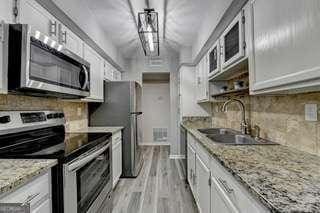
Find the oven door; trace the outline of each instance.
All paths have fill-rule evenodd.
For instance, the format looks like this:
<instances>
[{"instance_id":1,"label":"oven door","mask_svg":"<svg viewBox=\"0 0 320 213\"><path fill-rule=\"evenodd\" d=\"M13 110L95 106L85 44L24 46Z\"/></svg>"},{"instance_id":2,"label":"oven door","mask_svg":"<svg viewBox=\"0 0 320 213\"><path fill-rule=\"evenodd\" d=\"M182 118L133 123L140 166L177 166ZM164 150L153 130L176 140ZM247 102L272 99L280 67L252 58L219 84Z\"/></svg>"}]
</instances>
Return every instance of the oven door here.
<instances>
[{"instance_id":1,"label":"oven door","mask_svg":"<svg viewBox=\"0 0 320 213\"><path fill-rule=\"evenodd\" d=\"M9 30L9 70L9 82L12 89L28 91L29 89L45 93L52 93L78 96L85 97L89 95L90 81L90 64L78 56L65 49L64 46L47 36L37 31L33 31L29 25L10 25ZM18 64L17 57L20 59Z\"/></svg>"},{"instance_id":2,"label":"oven door","mask_svg":"<svg viewBox=\"0 0 320 213\"><path fill-rule=\"evenodd\" d=\"M89 154L86 154L78 159L68 164L64 164L64 212L72 213L95 212L101 207L108 196L112 189L111 149L111 148L108 144L102 148Z\"/></svg>"}]
</instances>

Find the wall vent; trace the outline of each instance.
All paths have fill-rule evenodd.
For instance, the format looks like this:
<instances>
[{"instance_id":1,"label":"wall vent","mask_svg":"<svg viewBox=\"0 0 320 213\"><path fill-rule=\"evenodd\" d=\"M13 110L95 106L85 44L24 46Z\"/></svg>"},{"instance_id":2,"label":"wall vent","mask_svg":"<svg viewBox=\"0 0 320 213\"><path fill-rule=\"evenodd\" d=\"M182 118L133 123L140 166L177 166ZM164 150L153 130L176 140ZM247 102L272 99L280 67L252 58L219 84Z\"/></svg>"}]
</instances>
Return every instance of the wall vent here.
<instances>
[{"instance_id":1,"label":"wall vent","mask_svg":"<svg viewBox=\"0 0 320 213\"><path fill-rule=\"evenodd\" d=\"M159 58L150 58L149 61L149 66L152 67L162 67L163 65L163 59Z\"/></svg>"},{"instance_id":2,"label":"wall vent","mask_svg":"<svg viewBox=\"0 0 320 213\"><path fill-rule=\"evenodd\" d=\"M167 142L168 138L168 129L166 128L153 128L153 141L156 142Z\"/></svg>"}]
</instances>

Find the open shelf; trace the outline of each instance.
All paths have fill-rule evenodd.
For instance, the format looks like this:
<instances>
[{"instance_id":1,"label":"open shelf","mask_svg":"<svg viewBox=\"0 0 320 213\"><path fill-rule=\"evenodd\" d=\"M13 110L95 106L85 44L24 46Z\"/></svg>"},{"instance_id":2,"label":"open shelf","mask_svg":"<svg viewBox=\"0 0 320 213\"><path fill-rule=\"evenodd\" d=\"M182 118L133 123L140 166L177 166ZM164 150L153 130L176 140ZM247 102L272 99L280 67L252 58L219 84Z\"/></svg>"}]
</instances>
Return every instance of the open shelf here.
<instances>
[{"instance_id":1,"label":"open shelf","mask_svg":"<svg viewBox=\"0 0 320 213\"><path fill-rule=\"evenodd\" d=\"M236 89L225 91L227 92L223 92L211 95L211 97L215 98L218 97L229 95L239 95L248 94L249 92L249 87L245 87L241 89L237 89L236 91Z\"/></svg>"}]
</instances>

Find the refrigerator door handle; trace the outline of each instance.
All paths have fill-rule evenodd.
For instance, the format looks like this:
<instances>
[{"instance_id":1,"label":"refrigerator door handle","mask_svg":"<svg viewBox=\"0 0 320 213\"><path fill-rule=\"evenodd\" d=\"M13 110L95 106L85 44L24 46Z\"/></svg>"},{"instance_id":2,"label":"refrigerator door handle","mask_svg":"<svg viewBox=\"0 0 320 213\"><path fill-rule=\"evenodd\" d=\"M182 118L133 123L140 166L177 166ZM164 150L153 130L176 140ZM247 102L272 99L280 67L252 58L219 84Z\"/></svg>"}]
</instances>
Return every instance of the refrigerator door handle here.
<instances>
[{"instance_id":1,"label":"refrigerator door handle","mask_svg":"<svg viewBox=\"0 0 320 213\"><path fill-rule=\"evenodd\" d=\"M134 115L141 115L143 113L141 112L132 112L129 114Z\"/></svg>"}]
</instances>

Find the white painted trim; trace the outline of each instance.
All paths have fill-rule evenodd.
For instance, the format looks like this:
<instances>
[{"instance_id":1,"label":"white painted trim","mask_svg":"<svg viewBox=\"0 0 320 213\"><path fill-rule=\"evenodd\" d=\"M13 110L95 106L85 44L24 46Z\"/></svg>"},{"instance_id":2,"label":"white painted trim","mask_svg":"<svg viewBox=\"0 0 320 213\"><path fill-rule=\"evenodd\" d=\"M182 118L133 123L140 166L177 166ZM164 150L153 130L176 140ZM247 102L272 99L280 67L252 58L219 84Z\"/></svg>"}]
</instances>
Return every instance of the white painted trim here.
<instances>
[{"instance_id":1,"label":"white painted trim","mask_svg":"<svg viewBox=\"0 0 320 213\"><path fill-rule=\"evenodd\" d=\"M169 155L169 159L185 159L185 155Z\"/></svg>"},{"instance_id":2,"label":"white painted trim","mask_svg":"<svg viewBox=\"0 0 320 213\"><path fill-rule=\"evenodd\" d=\"M150 142L146 143L148 142L144 143L143 142L138 145L143 146L170 146L171 144L167 142L152 142L148 143Z\"/></svg>"}]
</instances>

